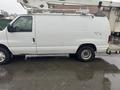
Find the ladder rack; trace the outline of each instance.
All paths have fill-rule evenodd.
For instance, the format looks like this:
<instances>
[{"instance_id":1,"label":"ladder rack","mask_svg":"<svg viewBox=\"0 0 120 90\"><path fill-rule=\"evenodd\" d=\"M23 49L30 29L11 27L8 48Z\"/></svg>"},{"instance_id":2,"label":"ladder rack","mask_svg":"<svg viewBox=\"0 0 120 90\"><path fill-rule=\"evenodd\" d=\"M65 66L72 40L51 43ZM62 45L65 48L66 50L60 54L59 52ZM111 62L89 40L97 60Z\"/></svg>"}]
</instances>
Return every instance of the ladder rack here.
<instances>
[{"instance_id":1,"label":"ladder rack","mask_svg":"<svg viewBox=\"0 0 120 90\"><path fill-rule=\"evenodd\" d=\"M109 7L109 8L113 7L117 8L115 7L119 8L118 7L120 8L120 0L119 2L116 0L96 0L96 2L91 2L88 0L80 0L78 3L78 0L75 2L76 1L67 0L63 1L65 0L57 1L59 0L43 0L45 1L41 0L18 0L18 4L19 2L28 12L33 13L47 13L45 12L54 13L52 12L60 13L64 13L62 14L66 13L70 13L71 12L77 14L81 14L85 15L90 14L89 12L89 8L88 10L87 5L90 6L90 5L98 7L98 6L103 7ZM82 8L76 9L56 9L52 7L51 6L53 5L67 5L65 6L69 5L73 5L76 6L74 5L82 6L86 6L86 9L80 9ZM94 0L90 0L92 1Z\"/></svg>"},{"instance_id":2,"label":"ladder rack","mask_svg":"<svg viewBox=\"0 0 120 90\"><path fill-rule=\"evenodd\" d=\"M31 13L58 13L67 14L65 13L70 14L76 14L87 15L91 14L89 13L89 9L40 9L40 10L36 8L32 9L28 9L28 11Z\"/></svg>"}]
</instances>

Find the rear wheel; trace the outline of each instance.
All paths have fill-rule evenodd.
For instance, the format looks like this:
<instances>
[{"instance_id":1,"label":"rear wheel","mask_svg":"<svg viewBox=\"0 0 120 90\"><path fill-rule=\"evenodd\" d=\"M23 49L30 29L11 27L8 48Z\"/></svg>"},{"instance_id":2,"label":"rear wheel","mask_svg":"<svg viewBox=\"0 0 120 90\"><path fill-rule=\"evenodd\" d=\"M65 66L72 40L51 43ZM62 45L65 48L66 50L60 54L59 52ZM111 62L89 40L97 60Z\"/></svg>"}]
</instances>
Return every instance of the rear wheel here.
<instances>
[{"instance_id":1,"label":"rear wheel","mask_svg":"<svg viewBox=\"0 0 120 90\"><path fill-rule=\"evenodd\" d=\"M4 48L1 48L0 46L0 64L7 64L10 60L10 55L9 51Z\"/></svg>"},{"instance_id":2,"label":"rear wheel","mask_svg":"<svg viewBox=\"0 0 120 90\"><path fill-rule=\"evenodd\" d=\"M79 60L83 62L87 62L92 61L95 59L95 53L94 49L88 46L83 46L85 47L81 47L77 52L76 55Z\"/></svg>"}]
</instances>

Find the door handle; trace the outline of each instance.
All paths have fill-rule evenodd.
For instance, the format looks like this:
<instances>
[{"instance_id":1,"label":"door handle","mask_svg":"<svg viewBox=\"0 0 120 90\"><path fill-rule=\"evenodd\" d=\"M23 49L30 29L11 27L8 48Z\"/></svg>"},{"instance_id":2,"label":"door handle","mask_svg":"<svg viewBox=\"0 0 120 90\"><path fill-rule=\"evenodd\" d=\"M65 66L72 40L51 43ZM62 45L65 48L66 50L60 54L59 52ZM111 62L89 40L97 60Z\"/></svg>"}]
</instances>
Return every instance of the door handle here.
<instances>
[{"instance_id":1,"label":"door handle","mask_svg":"<svg viewBox=\"0 0 120 90\"><path fill-rule=\"evenodd\" d=\"M31 38L33 39L33 42L35 42L35 38Z\"/></svg>"}]
</instances>

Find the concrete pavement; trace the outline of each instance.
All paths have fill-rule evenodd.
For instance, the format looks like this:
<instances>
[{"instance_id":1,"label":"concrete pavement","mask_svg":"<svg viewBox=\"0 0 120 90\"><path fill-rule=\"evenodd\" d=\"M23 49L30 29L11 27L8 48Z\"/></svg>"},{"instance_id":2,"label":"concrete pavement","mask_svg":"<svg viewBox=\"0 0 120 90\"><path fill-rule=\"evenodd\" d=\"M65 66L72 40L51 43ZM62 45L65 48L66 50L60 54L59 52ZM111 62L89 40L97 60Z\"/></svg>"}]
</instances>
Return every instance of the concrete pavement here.
<instances>
[{"instance_id":1,"label":"concrete pavement","mask_svg":"<svg viewBox=\"0 0 120 90\"><path fill-rule=\"evenodd\" d=\"M120 84L119 86L120 80L120 55L107 55L105 56L101 56L96 58L95 61L86 63L81 62L74 59L71 59L67 57L38 57L28 58L27 60L23 59L19 59L13 60L14 61L10 64L4 66L0 66L0 90L120 90Z\"/></svg>"}]
</instances>

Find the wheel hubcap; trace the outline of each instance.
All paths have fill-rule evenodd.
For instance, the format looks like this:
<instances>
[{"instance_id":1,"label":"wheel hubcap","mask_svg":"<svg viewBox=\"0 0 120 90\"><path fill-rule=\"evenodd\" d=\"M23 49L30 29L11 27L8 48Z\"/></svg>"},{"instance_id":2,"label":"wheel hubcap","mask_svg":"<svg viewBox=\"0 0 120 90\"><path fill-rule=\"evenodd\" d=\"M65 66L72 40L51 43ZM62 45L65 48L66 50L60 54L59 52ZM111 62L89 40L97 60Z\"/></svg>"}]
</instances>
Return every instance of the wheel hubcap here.
<instances>
[{"instance_id":1,"label":"wheel hubcap","mask_svg":"<svg viewBox=\"0 0 120 90\"><path fill-rule=\"evenodd\" d=\"M81 57L85 60L86 60L90 59L92 55L90 50L83 50L81 54Z\"/></svg>"},{"instance_id":2,"label":"wheel hubcap","mask_svg":"<svg viewBox=\"0 0 120 90\"><path fill-rule=\"evenodd\" d=\"M0 62L3 62L5 59L6 58L4 53L0 51Z\"/></svg>"}]
</instances>

